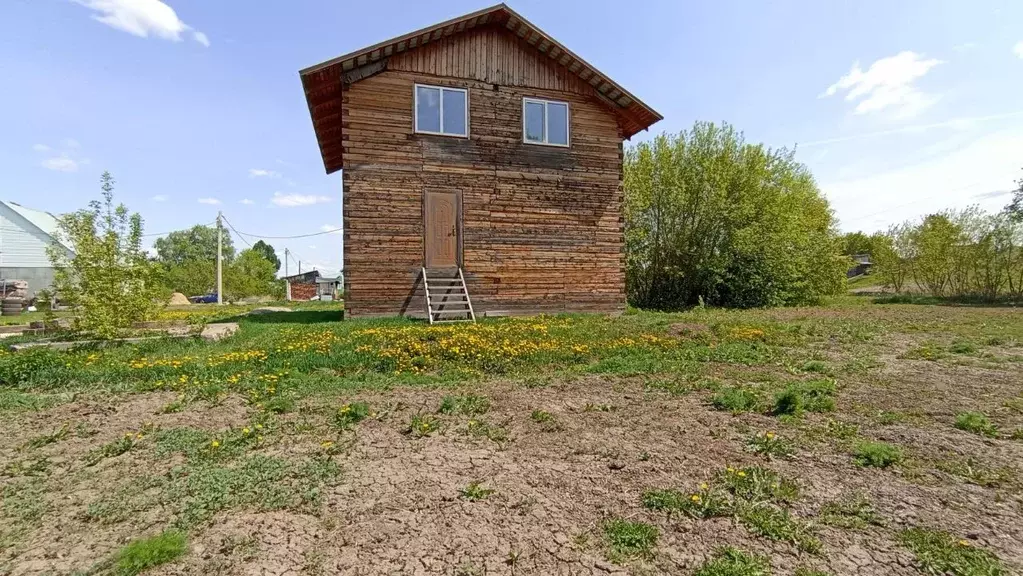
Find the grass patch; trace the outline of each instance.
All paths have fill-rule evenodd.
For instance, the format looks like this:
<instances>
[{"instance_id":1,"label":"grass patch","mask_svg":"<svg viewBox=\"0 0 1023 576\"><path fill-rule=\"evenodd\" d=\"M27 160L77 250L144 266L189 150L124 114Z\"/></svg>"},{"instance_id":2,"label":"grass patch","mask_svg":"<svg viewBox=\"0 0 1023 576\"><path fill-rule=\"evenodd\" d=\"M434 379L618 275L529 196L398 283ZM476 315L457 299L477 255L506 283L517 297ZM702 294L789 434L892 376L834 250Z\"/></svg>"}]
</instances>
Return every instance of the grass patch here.
<instances>
[{"instance_id":1,"label":"grass patch","mask_svg":"<svg viewBox=\"0 0 1023 576\"><path fill-rule=\"evenodd\" d=\"M963 355L974 354L977 352L977 348L971 341L960 340L952 343L948 351L954 354L965 354Z\"/></svg>"},{"instance_id":2,"label":"grass patch","mask_svg":"<svg viewBox=\"0 0 1023 576\"><path fill-rule=\"evenodd\" d=\"M477 416L487 413L491 407L490 401L486 396L472 395L454 396L450 395L444 397L438 410L439 414L454 415L459 414L469 416Z\"/></svg>"},{"instance_id":3,"label":"grass patch","mask_svg":"<svg viewBox=\"0 0 1023 576\"><path fill-rule=\"evenodd\" d=\"M357 424L369 417L371 413L369 405L365 402L352 402L341 405L335 414L333 420L335 426L342 431L349 430Z\"/></svg>"},{"instance_id":4,"label":"grass patch","mask_svg":"<svg viewBox=\"0 0 1023 576\"><path fill-rule=\"evenodd\" d=\"M431 435L440 428L440 423L434 416L427 414L417 414L412 416L411 420L406 432L416 438L421 438Z\"/></svg>"},{"instance_id":5,"label":"grass patch","mask_svg":"<svg viewBox=\"0 0 1023 576\"><path fill-rule=\"evenodd\" d=\"M972 484L984 487L997 487L1010 483L1015 479L1017 474L1014 469L1007 467L991 468L971 456L965 460L953 458L936 462L935 467L939 470L961 478Z\"/></svg>"},{"instance_id":6,"label":"grass patch","mask_svg":"<svg viewBox=\"0 0 1023 576\"><path fill-rule=\"evenodd\" d=\"M136 440L135 434L128 433L118 439L91 450L87 454L84 459L87 466L94 466L104 459L118 456L127 452L133 448Z\"/></svg>"},{"instance_id":7,"label":"grass patch","mask_svg":"<svg viewBox=\"0 0 1023 576\"><path fill-rule=\"evenodd\" d=\"M922 528L912 528L899 533L898 540L913 553L919 566L927 573L957 576L1002 576L1010 574L996 555L986 550L975 546L964 540L958 539L947 532Z\"/></svg>"},{"instance_id":8,"label":"grass patch","mask_svg":"<svg viewBox=\"0 0 1023 576\"><path fill-rule=\"evenodd\" d=\"M788 510L768 504L741 507L737 514L739 521L753 533L772 540L790 543L802 551L814 554L819 553L822 549L821 541L808 525L792 517Z\"/></svg>"},{"instance_id":9,"label":"grass patch","mask_svg":"<svg viewBox=\"0 0 1023 576\"><path fill-rule=\"evenodd\" d=\"M128 544L118 552L114 561L118 576L134 576L150 568L171 562L183 556L188 549L186 536L181 532L173 530L169 530L155 536L136 540Z\"/></svg>"},{"instance_id":10,"label":"grass patch","mask_svg":"<svg viewBox=\"0 0 1023 576\"><path fill-rule=\"evenodd\" d=\"M632 558L643 557L650 558L659 536L659 530L654 526L641 522L635 522L619 518L614 518L605 522L603 528L609 547L609 559L615 562L620 562Z\"/></svg>"},{"instance_id":11,"label":"grass patch","mask_svg":"<svg viewBox=\"0 0 1023 576\"><path fill-rule=\"evenodd\" d=\"M998 427L992 423L986 415L980 412L963 412L956 415L955 426L958 429L979 435L993 438L998 436Z\"/></svg>"},{"instance_id":12,"label":"grass patch","mask_svg":"<svg viewBox=\"0 0 1023 576\"><path fill-rule=\"evenodd\" d=\"M694 572L692 576L772 576L769 559L764 556L748 553L733 547L723 547L715 551L712 559L708 560Z\"/></svg>"},{"instance_id":13,"label":"grass patch","mask_svg":"<svg viewBox=\"0 0 1023 576\"><path fill-rule=\"evenodd\" d=\"M862 530L872 525L879 526L883 525L881 519L876 513L871 502L864 494L853 494L835 501L826 503L820 510L820 521L827 525L845 529Z\"/></svg>"},{"instance_id":14,"label":"grass patch","mask_svg":"<svg viewBox=\"0 0 1023 576\"><path fill-rule=\"evenodd\" d=\"M722 485L737 498L747 503L758 504L767 502L786 503L795 501L799 495L799 488L796 483L779 475L773 470L760 466L750 466L738 469L730 467L718 475L717 482Z\"/></svg>"},{"instance_id":15,"label":"grass patch","mask_svg":"<svg viewBox=\"0 0 1023 576\"><path fill-rule=\"evenodd\" d=\"M478 438L485 438L498 444L505 444L510 440L507 428L500 426L490 424L481 419L475 418L468 421L466 427L466 433L471 436Z\"/></svg>"},{"instance_id":16,"label":"grass patch","mask_svg":"<svg viewBox=\"0 0 1023 576\"><path fill-rule=\"evenodd\" d=\"M761 401L759 395L753 391L748 389L739 387L726 386L721 388L712 396L710 401L713 407L719 410L725 411L729 411L734 414L757 411Z\"/></svg>"},{"instance_id":17,"label":"grass patch","mask_svg":"<svg viewBox=\"0 0 1023 576\"><path fill-rule=\"evenodd\" d=\"M555 418L553 414L545 410L535 409L530 413L530 418L533 422L541 424L554 422Z\"/></svg>"},{"instance_id":18,"label":"grass patch","mask_svg":"<svg viewBox=\"0 0 1023 576\"><path fill-rule=\"evenodd\" d=\"M66 438L70 432L70 424L66 423L65 424L51 433L42 435L31 439L26 443L26 447L32 449L42 448L41 447L59 442Z\"/></svg>"},{"instance_id":19,"label":"grass patch","mask_svg":"<svg viewBox=\"0 0 1023 576\"><path fill-rule=\"evenodd\" d=\"M762 433L757 433L746 439L746 450L752 453L762 455L769 459L777 457L786 457L791 456L794 452L794 447L790 441L773 432L770 431Z\"/></svg>"},{"instance_id":20,"label":"grass patch","mask_svg":"<svg viewBox=\"0 0 1023 576\"><path fill-rule=\"evenodd\" d=\"M481 482L475 481L463 488L459 490L460 497L469 501L478 501L483 500L495 493L495 490L483 486Z\"/></svg>"},{"instance_id":21,"label":"grass patch","mask_svg":"<svg viewBox=\"0 0 1023 576\"><path fill-rule=\"evenodd\" d=\"M674 489L652 490L645 491L640 499L642 504L646 509L666 512L669 516L676 513L682 513L694 518L706 518L732 515L732 505L728 498L720 489L711 487L704 482L697 491L688 495Z\"/></svg>"},{"instance_id":22,"label":"grass patch","mask_svg":"<svg viewBox=\"0 0 1023 576\"><path fill-rule=\"evenodd\" d=\"M871 467L886 468L894 464L901 462L903 458L903 451L898 447L889 443L873 441L863 441L856 445L853 452L854 462L858 465L866 467Z\"/></svg>"},{"instance_id":23,"label":"grass patch","mask_svg":"<svg viewBox=\"0 0 1023 576\"><path fill-rule=\"evenodd\" d=\"M773 410L774 414L779 415L800 416L804 411L815 412L829 412L835 410L836 383L831 380L816 380L804 382L794 382L789 384L775 396Z\"/></svg>"}]
</instances>

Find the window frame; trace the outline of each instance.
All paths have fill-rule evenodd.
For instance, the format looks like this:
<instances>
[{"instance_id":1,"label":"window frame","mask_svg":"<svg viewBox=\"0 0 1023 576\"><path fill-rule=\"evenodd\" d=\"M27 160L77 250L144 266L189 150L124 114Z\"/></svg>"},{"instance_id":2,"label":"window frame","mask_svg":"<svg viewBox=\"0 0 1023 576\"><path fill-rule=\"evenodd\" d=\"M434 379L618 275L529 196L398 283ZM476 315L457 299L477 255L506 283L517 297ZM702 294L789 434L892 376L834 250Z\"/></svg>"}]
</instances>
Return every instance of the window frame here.
<instances>
[{"instance_id":1,"label":"window frame","mask_svg":"<svg viewBox=\"0 0 1023 576\"><path fill-rule=\"evenodd\" d=\"M554 100L530 97L523 97L522 106L522 141L527 144L567 148L571 148L571 108L569 102L565 101ZM549 142L549 122L548 105L553 104L564 105L566 110L566 143L562 144ZM538 141L527 139L526 112L527 103L539 104L543 104L543 141Z\"/></svg>"},{"instance_id":2,"label":"window frame","mask_svg":"<svg viewBox=\"0 0 1023 576\"><path fill-rule=\"evenodd\" d=\"M459 138L469 138L470 131L469 118L469 106L470 106L468 89L448 86L414 83L413 90L413 125L414 133ZM439 105L439 121L440 131L434 131L424 130L419 128L418 114L418 92L420 87L432 89L438 89L440 92ZM455 91L463 93L465 98L464 118L465 130L465 134L451 133L443 132L444 126L443 120L444 114L444 91Z\"/></svg>"}]
</instances>

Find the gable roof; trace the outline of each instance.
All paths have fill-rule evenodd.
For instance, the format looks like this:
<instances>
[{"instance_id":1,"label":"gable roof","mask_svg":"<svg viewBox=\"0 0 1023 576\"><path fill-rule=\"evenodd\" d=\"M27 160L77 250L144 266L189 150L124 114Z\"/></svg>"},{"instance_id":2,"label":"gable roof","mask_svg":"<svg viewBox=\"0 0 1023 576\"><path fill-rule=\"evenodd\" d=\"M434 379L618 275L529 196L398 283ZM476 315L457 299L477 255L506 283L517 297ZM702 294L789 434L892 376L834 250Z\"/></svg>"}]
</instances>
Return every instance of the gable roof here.
<instances>
[{"instance_id":1,"label":"gable roof","mask_svg":"<svg viewBox=\"0 0 1023 576\"><path fill-rule=\"evenodd\" d=\"M342 168L341 97L342 82L356 82L384 69L388 57L412 50L430 43L483 26L503 27L568 71L592 86L595 92L618 116L626 139L664 118L661 115L591 65L507 6L502 3L369 46L304 69L299 72L326 171L332 173Z\"/></svg>"},{"instance_id":2,"label":"gable roof","mask_svg":"<svg viewBox=\"0 0 1023 576\"><path fill-rule=\"evenodd\" d=\"M51 241L58 242L58 225L57 217L50 213L25 207L11 201L0 201L1 204L17 214L24 219L31 225L51 238ZM74 252L73 247L62 241L59 241L60 244L69 251Z\"/></svg>"}]
</instances>

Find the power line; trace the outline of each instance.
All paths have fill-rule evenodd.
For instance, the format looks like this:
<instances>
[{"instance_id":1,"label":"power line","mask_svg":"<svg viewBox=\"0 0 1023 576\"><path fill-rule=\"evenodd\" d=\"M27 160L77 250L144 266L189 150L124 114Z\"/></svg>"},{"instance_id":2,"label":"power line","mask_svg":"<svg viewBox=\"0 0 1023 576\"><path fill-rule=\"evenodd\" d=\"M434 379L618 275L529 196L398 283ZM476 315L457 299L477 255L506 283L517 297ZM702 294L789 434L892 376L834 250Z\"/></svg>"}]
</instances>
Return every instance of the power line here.
<instances>
[{"instance_id":1,"label":"power line","mask_svg":"<svg viewBox=\"0 0 1023 576\"><path fill-rule=\"evenodd\" d=\"M297 239L329 234L330 234L342 231L342 227L341 228L333 229L319 232L299 235L287 236L271 236L247 233L245 233L235 230L238 234L255 238L264 239L276 239L280 240L289 239Z\"/></svg>"},{"instance_id":2,"label":"power line","mask_svg":"<svg viewBox=\"0 0 1023 576\"><path fill-rule=\"evenodd\" d=\"M235 229L232 223L224 216L221 218L227 223L229 228L247 245L251 248L253 248L252 244L239 232Z\"/></svg>"}]
</instances>

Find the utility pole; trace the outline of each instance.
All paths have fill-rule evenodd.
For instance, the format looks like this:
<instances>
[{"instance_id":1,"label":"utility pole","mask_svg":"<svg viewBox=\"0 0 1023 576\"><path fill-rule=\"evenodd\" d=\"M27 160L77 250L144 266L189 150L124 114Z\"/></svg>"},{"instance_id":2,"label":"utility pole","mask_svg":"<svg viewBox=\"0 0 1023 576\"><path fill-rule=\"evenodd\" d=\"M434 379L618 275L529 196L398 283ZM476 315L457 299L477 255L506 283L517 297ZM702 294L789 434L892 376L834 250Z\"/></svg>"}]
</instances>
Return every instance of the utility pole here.
<instances>
[{"instance_id":1,"label":"utility pole","mask_svg":"<svg viewBox=\"0 0 1023 576\"><path fill-rule=\"evenodd\" d=\"M289 277L288 268L289 250L286 246L285 251L285 260L284 264L285 268L285 277Z\"/></svg>"},{"instance_id":2,"label":"utility pole","mask_svg":"<svg viewBox=\"0 0 1023 576\"><path fill-rule=\"evenodd\" d=\"M217 222L217 268L216 273L217 295L217 301L218 305L223 305L222 263L222 212L218 210Z\"/></svg>"},{"instance_id":3,"label":"utility pole","mask_svg":"<svg viewBox=\"0 0 1023 576\"><path fill-rule=\"evenodd\" d=\"M300 274L302 273L301 268L301 261L298 261L298 274Z\"/></svg>"}]
</instances>

